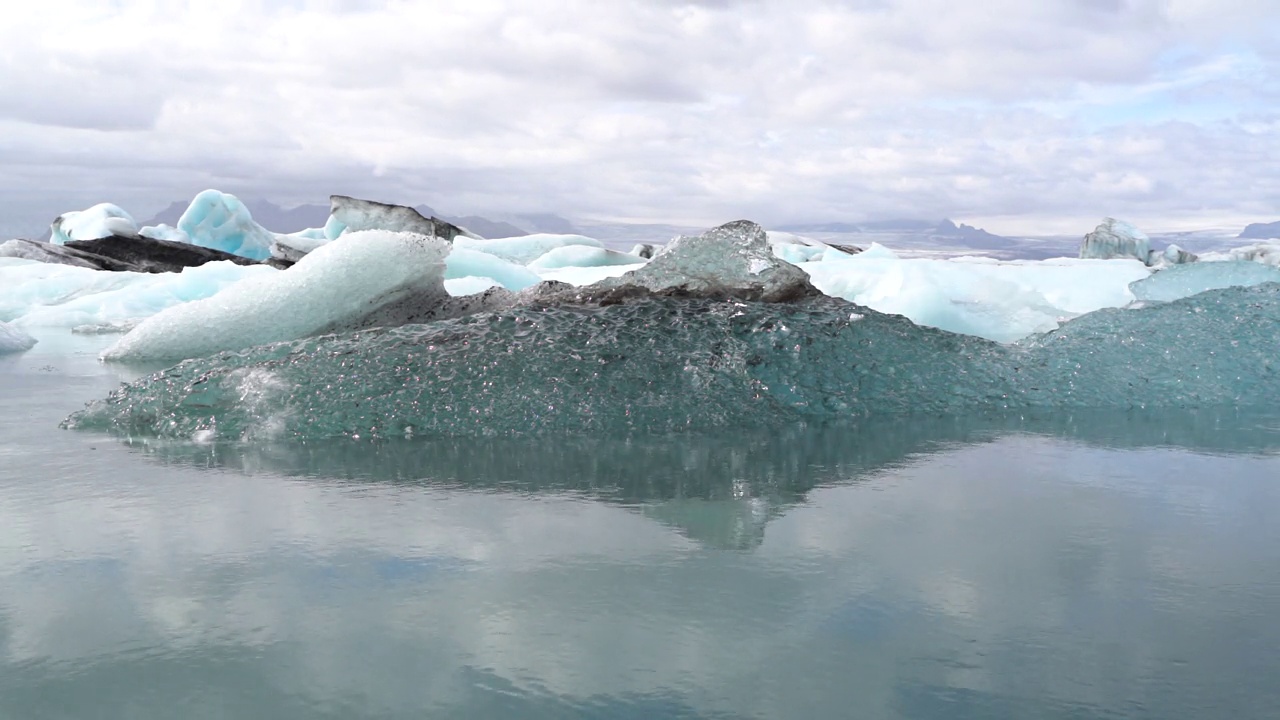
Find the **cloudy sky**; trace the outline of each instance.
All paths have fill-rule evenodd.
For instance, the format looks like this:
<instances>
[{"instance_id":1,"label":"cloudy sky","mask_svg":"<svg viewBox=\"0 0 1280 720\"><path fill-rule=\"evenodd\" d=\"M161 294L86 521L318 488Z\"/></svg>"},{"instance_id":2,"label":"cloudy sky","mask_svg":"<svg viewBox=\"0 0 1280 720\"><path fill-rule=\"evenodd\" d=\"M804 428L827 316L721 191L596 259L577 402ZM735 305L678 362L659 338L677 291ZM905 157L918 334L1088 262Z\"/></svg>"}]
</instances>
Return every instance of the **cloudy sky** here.
<instances>
[{"instance_id":1,"label":"cloudy sky","mask_svg":"<svg viewBox=\"0 0 1280 720\"><path fill-rule=\"evenodd\" d=\"M947 216L1006 233L1085 232L1107 213L1136 221L1148 231L1280 219L1280 5L1273 0L853 0L822 2L807 0L470 0L463 2L44 0L8 9L0 34L0 235L32 234L60 212L111 200L143 218L208 186L285 205L325 201L330 192L429 205L449 214L551 211L573 217L699 224L746 217L769 223Z\"/></svg>"}]
</instances>

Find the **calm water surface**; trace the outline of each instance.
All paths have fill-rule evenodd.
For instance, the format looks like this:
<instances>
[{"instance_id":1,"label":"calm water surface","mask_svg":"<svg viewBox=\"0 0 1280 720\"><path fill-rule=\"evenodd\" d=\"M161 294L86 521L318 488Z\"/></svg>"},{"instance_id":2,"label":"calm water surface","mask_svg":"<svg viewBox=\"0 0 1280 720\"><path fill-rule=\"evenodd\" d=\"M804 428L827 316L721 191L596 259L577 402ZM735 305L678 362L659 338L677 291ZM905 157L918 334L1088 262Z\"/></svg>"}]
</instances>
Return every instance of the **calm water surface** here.
<instances>
[{"instance_id":1,"label":"calm water surface","mask_svg":"<svg viewBox=\"0 0 1280 720\"><path fill-rule=\"evenodd\" d=\"M1219 413L923 420L697 437L458 442L338 443L245 447L147 443L57 430L59 420L124 377L92 360L100 339L48 343L0 364L0 718L661 718L1275 718L1280 710L1280 419Z\"/></svg>"}]
</instances>

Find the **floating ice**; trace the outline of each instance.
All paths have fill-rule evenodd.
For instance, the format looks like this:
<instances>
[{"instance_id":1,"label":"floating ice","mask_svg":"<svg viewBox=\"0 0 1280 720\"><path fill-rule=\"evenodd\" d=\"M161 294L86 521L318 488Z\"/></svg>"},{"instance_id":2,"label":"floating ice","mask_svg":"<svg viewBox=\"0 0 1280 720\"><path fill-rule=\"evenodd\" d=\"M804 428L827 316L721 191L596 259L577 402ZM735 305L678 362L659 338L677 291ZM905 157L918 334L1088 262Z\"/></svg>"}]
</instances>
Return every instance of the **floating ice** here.
<instances>
[{"instance_id":1,"label":"floating ice","mask_svg":"<svg viewBox=\"0 0 1280 720\"><path fill-rule=\"evenodd\" d=\"M415 234L378 231L353 232L312 252L287 271L268 277L251 278L211 298L174 307L148 318L103 354L105 360L131 360L193 357L357 326L366 318L410 296L448 298L443 287L444 257L450 246L442 240Z\"/></svg>"},{"instance_id":2,"label":"floating ice","mask_svg":"<svg viewBox=\"0 0 1280 720\"><path fill-rule=\"evenodd\" d=\"M18 329L0 320L0 354L20 352L30 349L36 344L36 339Z\"/></svg>"},{"instance_id":3,"label":"floating ice","mask_svg":"<svg viewBox=\"0 0 1280 720\"><path fill-rule=\"evenodd\" d=\"M297 263L304 256L330 241L323 235L323 231L305 230L298 233L286 235L277 235L269 250L272 257L291 263Z\"/></svg>"},{"instance_id":4,"label":"floating ice","mask_svg":"<svg viewBox=\"0 0 1280 720\"><path fill-rule=\"evenodd\" d=\"M621 277L627 273L644 267L645 261L633 257L635 264L625 265L610 265L595 267L567 267L555 269L539 269L538 274L544 280L563 282L575 286L588 286L602 281L608 278Z\"/></svg>"},{"instance_id":5,"label":"floating ice","mask_svg":"<svg viewBox=\"0 0 1280 720\"><path fill-rule=\"evenodd\" d=\"M1280 266L1280 244L1272 243L1257 243L1221 252L1206 253L1200 257L1201 261L1246 261L1275 266Z\"/></svg>"},{"instance_id":6,"label":"floating ice","mask_svg":"<svg viewBox=\"0 0 1280 720\"><path fill-rule=\"evenodd\" d=\"M190 236L182 230L165 224L154 226L147 226L138 231L139 235L153 239L193 244Z\"/></svg>"},{"instance_id":7,"label":"floating ice","mask_svg":"<svg viewBox=\"0 0 1280 720\"><path fill-rule=\"evenodd\" d=\"M822 292L888 313L904 315L919 324L1007 343L1057 327L1061 321L1103 308L1125 306L1134 300L1128 284L1150 276L1151 270L1135 260L1093 260L1059 259L1040 261L999 261L987 258L927 259L901 259L885 247L875 244L856 256L830 252L822 262L810 262L799 265Z\"/></svg>"},{"instance_id":8,"label":"floating ice","mask_svg":"<svg viewBox=\"0 0 1280 720\"><path fill-rule=\"evenodd\" d=\"M346 233L367 230L381 230L399 232L409 232L451 240L457 237L470 235L465 230L437 218L426 218L413 208L333 194L330 198L331 206L331 215L323 231L324 237L330 241Z\"/></svg>"},{"instance_id":9,"label":"floating ice","mask_svg":"<svg viewBox=\"0 0 1280 720\"><path fill-rule=\"evenodd\" d=\"M127 386L68 419L67 426L185 438L212 429L220 438L238 439L271 417L284 435L312 440L335 436L399 437L411 426L415 435L474 436L568 432L623 433L757 426L797 420L912 413L932 414L1017 409L1274 406L1280 399L1280 363L1274 348L1280 329L1280 284L1209 291L1191 298L1129 310L1104 309L1067 323L1059 330L1013 347L915 325L905 319L822 296L783 305L652 297L624 304L595 307L528 307L434 323L307 339L189 361ZM244 378L269 377L274 391L269 402L245 399Z\"/></svg>"},{"instance_id":10,"label":"floating ice","mask_svg":"<svg viewBox=\"0 0 1280 720\"><path fill-rule=\"evenodd\" d=\"M1132 283L1129 289L1138 300L1167 302L1191 296L1210 290L1237 286L1244 287L1268 283L1280 282L1280 268L1247 261L1228 261L1224 262L1199 262L1171 267L1158 272L1145 279Z\"/></svg>"},{"instance_id":11,"label":"floating ice","mask_svg":"<svg viewBox=\"0 0 1280 720\"><path fill-rule=\"evenodd\" d=\"M197 194L179 220L176 229L188 235L191 243L257 260L264 260L270 256L269 249L276 236L252 220L250 212L240 200L233 195L210 189Z\"/></svg>"},{"instance_id":12,"label":"floating ice","mask_svg":"<svg viewBox=\"0 0 1280 720\"><path fill-rule=\"evenodd\" d=\"M572 246L580 246L604 248L599 240L580 235L566 234L534 234L520 237L486 240L459 237L455 239L455 246L481 251L520 265L526 265L556 248Z\"/></svg>"},{"instance_id":13,"label":"floating ice","mask_svg":"<svg viewBox=\"0 0 1280 720\"><path fill-rule=\"evenodd\" d=\"M31 260L43 263L60 264L97 270L99 266L95 260L87 257L84 253L65 246L22 239L13 239L0 244L0 257Z\"/></svg>"},{"instance_id":14,"label":"floating ice","mask_svg":"<svg viewBox=\"0 0 1280 720\"><path fill-rule=\"evenodd\" d=\"M224 261L209 263L177 273L106 272L74 266L49 264L17 259L0 258L0 321L8 321L24 329L49 328L71 329L81 326L94 326L102 328L125 328L168 307L214 295L221 290L246 278L275 275L278 271L265 266L243 266Z\"/></svg>"},{"instance_id":15,"label":"floating ice","mask_svg":"<svg viewBox=\"0 0 1280 720\"><path fill-rule=\"evenodd\" d=\"M793 264L823 260L829 252L844 255L851 254L851 251L838 249L820 241L800 235L778 231L768 231L769 242L775 254L780 258Z\"/></svg>"},{"instance_id":16,"label":"floating ice","mask_svg":"<svg viewBox=\"0 0 1280 720\"><path fill-rule=\"evenodd\" d=\"M1083 259L1099 259L1132 258L1148 264L1150 257L1150 242L1148 237L1131 224L1112 218L1105 218L1101 224L1092 232L1086 235L1080 248L1079 257Z\"/></svg>"},{"instance_id":17,"label":"floating ice","mask_svg":"<svg viewBox=\"0 0 1280 720\"><path fill-rule=\"evenodd\" d=\"M137 234L138 228L133 218L121 208L111 203L100 203L82 211L73 211L62 214L52 223L50 241L54 244L63 244L71 240L91 240L117 235L130 235Z\"/></svg>"},{"instance_id":18,"label":"floating ice","mask_svg":"<svg viewBox=\"0 0 1280 720\"><path fill-rule=\"evenodd\" d=\"M590 268L623 265L635 265L638 261L637 255L586 245L570 245L552 249L528 264L529 268L536 270L552 270L570 267Z\"/></svg>"},{"instance_id":19,"label":"floating ice","mask_svg":"<svg viewBox=\"0 0 1280 720\"><path fill-rule=\"evenodd\" d=\"M487 253L459 246L455 242L447 257L445 279L457 279L467 277L485 277L495 280L508 290L518 291L539 283L542 278L528 268L508 261Z\"/></svg>"},{"instance_id":20,"label":"floating ice","mask_svg":"<svg viewBox=\"0 0 1280 720\"><path fill-rule=\"evenodd\" d=\"M456 297L463 297L480 293L495 287L499 288L504 287L498 281L488 277L467 276L455 278L445 278L444 286L449 295Z\"/></svg>"}]
</instances>

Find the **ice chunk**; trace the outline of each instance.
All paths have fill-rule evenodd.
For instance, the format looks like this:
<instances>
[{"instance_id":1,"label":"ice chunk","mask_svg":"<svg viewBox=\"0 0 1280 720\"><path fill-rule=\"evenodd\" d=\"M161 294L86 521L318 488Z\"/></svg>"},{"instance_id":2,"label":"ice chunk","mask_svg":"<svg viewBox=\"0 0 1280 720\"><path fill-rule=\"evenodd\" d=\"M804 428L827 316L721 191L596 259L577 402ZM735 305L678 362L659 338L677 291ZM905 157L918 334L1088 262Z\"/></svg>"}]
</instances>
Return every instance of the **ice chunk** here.
<instances>
[{"instance_id":1,"label":"ice chunk","mask_svg":"<svg viewBox=\"0 0 1280 720\"><path fill-rule=\"evenodd\" d=\"M445 275L445 279L457 279L467 277L482 277L491 278L497 281L508 290L518 291L539 283L542 279L539 275L525 267L486 253L460 246L455 242L446 260L447 267Z\"/></svg>"},{"instance_id":2,"label":"ice chunk","mask_svg":"<svg viewBox=\"0 0 1280 720\"><path fill-rule=\"evenodd\" d=\"M457 278L448 278L444 280L444 286L449 295L456 297L468 296L484 292L495 287L503 287L498 281L487 277L466 276Z\"/></svg>"},{"instance_id":3,"label":"ice chunk","mask_svg":"<svg viewBox=\"0 0 1280 720\"><path fill-rule=\"evenodd\" d=\"M249 211L241 201L233 195L210 189L197 194L179 220L177 229L187 234L193 244L230 253L257 260L264 260L270 256L269 249L276 236L253 221Z\"/></svg>"},{"instance_id":4,"label":"ice chunk","mask_svg":"<svg viewBox=\"0 0 1280 720\"><path fill-rule=\"evenodd\" d=\"M30 349L36 344L36 339L18 329L0 320L0 354L20 352Z\"/></svg>"},{"instance_id":5,"label":"ice chunk","mask_svg":"<svg viewBox=\"0 0 1280 720\"><path fill-rule=\"evenodd\" d=\"M649 293L723 299L754 299L769 302L785 302L818 294L802 270L777 258L773 253L764 230L755 223L743 220L725 224L696 237L683 236L674 240L644 266L618 277L606 279L584 290L586 296L602 301L612 301L631 295Z\"/></svg>"},{"instance_id":6,"label":"ice chunk","mask_svg":"<svg viewBox=\"0 0 1280 720\"><path fill-rule=\"evenodd\" d=\"M137 233L144 237L160 240L193 244L190 236L182 230L165 224L161 224L156 226L145 226Z\"/></svg>"},{"instance_id":7,"label":"ice chunk","mask_svg":"<svg viewBox=\"0 0 1280 720\"><path fill-rule=\"evenodd\" d=\"M1247 261L1228 261L1224 262L1201 262L1174 266L1155 273L1148 278L1132 283L1129 288L1138 300L1167 302L1194 295L1210 290L1236 286L1245 287L1271 282L1280 282L1280 268Z\"/></svg>"},{"instance_id":8,"label":"ice chunk","mask_svg":"<svg viewBox=\"0 0 1280 720\"><path fill-rule=\"evenodd\" d=\"M366 230L380 230L417 233L449 240L468 235L478 238L461 228L437 218L426 218L413 208L333 194L330 198L331 206L331 215L323 231L326 238L332 240L345 233Z\"/></svg>"},{"instance_id":9,"label":"ice chunk","mask_svg":"<svg viewBox=\"0 0 1280 720\"><path fill-rule=\"evenodd\" d=\"M270 253L273 258L290 263L295 263L314 250L330 241L321 234L318 238L312 231L303 231L299 233L284 235L277 235L270 248Z\"/></svg>"},{"instance_id":10,"label":"ice chunk","mask_svg":"<svg viewBox=\"0 0 1280 720\"><path fill-rule=\"evenodd\" d=\"M1206 253L1200 257L1201 261L1246 261L1275 266L1280 266L1280 244L1272 243L1258 243L1221 252Z\"/></svg>"},{"instance_id":11,"label":"ice chunk","mask_svg":"<svg viewBox=\"0 0 1280 720\"><path fill-rule=\"evenodd\" d=\"M5 258L0 258L0 319L29 330L40 328L72 329L81 326L125 327L174 305L211 296L245 278L276 274L278 270L258 265L246 267L228 262L213 262L178 273L103 272L86 268Z\"/></svg>"},{"instance_id":12,"label":"ice chunk","mask_svg":"<svg viewBox=\"0 0 1280 720\"><path fill-rule=\"evenodd\" d=\"M611 265L595 267L569 267L554 269L539 269L538 274L543 280L563 282L575 286L588 286L602 281L606 279L619 277L631 271L644 267L645 263L636 258L635 264L627 265Z\"/></svg>"},{"instance_id":13,"label":"ice chunk","mask_svg":"<svg viewBox=\"0 0 1280 720\"><path fill-rule=\"evenodd\" d=\"M526 265L556 248L574 246L581 246L603 248L603 244L598 240L581 235L567 234L535 234L518 237L488 240L478 240L467 238L455 238L455 245L484 252L521 265Z\"/></svg>"},{"instance_id":14,"label":"ice chunk","mask_svg":"<svg viewBox=\"0 0 1280 720\"><path fill-rule=\"evenodd\" d=\"M1129 223L1107 217L1093 232L1085 235L1078 257L1086 259L1134 258L1146 264L1150 259L1150 242L1148 236Z\"/></svg>"},{"instance_id":15,"label":"ice chunk","mask_svg":"<svg viewBox=\"0 0 1280 720\"><path fill-rule=\"evenodd\" d=\"M347 234L307 255L289 270L270 277L251 278L211 298L173 307L145 320L102 355L106 360L125 360L189 358L352 327L389 306L416 295L447 300L443 285L444 259L450 247L446 241L417 234L380 231L361 231Z\"/></svg>"},{"instance_id":16,"label":"ice chunk","mask_svg":"<svg viewBox=\"0 0 1280 720\"><path fill-rule=\"evenodd\" d=\"M847 256L856 250L836 248L820 241L805 236L779 231L769 231L768 236L770 244L775 254L780 258L792 264L823 260L829 251L834 255Z\"/></svg>"},{"instance_id":17,"label":"ice chunk","mask_svg":"<svg viewBox=\"0 0 1280 720\"><path fill-rule=\"evenodd\" d=\"M103 269L124 269L124 264L119 262L119 267L104 267L103 261L107 259L65 246L22 239L14 239L0 244L0 257L24 259L45 263L66 265L96 270Z\"/></svg>"},{"instance_id":18,"label":"ice chunk","mask_svg":"<svg viewBox=\"0 0 1280 720\"><path fill-rule=\"evenodd\" d=\"M133 218L121 208L111 203L100 203L82 211L74 211L62 214L52 223L50 241L54 244L63 244L71 240L92 240L117 235L137 235L138 228Z\"/></svg>"},{"instance_id":19,"label":"ice chunk","mask_svg":"<svg viewBox=\"0 0 1280 720\"><path fill-rule=\"evenodd\" d=\"M927 259L901 259L885 247L875 244L857 255L829 255L822 261L801 264L815 285L825 293L888 313L901 314L920 324L1006 343L1055 328L1061 321L1102 308L1125 306L1134 300L1128 284L1150 276L1150 269L1135 260L1093 260L999 261L987 258Z\"/></svg>"},{"instance_id":20,"label":"ice chunk","mask_svg":"<svg viewBox=\"0 0 1280 720\"><path fill-rule=\"evenodd\" d=\"M1280 401L1280 379L1275 351L1280 328L1280 284L1209 291L1191 298L1134 309L1107 309L1070 321L1058 330L1013 347L914 325L907 320L823 296L779 304L653 297L602 307L519 307L497 313L429 324L314 338L190 361L126 386L67 420L67 426L184 438L201 429L216 428L217 437L236 439L268 418L279 418L284 435L317 440L336 436L401 437L410 426L416 436L486 436L516 434L663 432L776 425L803 419L1035 409L1175 407L1272 408ZM244 396L243 378L266 373L284 390L265 403Z\"/></svg>"},{"instance_id":21,"label":"ice chunk","mask_svg":"<svg viewBox=\"0 0 1280 720\"><path fill-rule=\"evenodd\" d=\"M537 270L551 270L570 267L598 267L637 264L638 259L636 255L603 248L584 245L571 245L552 249L529 264L529 268Z\"/></svg>"}]
</instances>

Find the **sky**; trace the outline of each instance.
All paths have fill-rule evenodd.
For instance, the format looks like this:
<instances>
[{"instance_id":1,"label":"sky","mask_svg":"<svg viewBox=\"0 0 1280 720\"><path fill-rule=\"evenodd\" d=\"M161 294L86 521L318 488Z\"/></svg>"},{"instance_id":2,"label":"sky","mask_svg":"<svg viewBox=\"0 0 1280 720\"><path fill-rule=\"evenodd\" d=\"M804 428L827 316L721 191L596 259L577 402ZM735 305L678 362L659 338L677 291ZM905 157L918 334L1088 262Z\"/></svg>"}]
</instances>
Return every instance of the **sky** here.
<instances>
[{"instance_id":1,"label":"sky","mask_svg":"<svg viewBox=\"0 0 1280 720\"><path fill-rule=\"evenodd\" d=\"M0 27L0 236L33 235L60 213L109 200L142 219L207 187L288 205L326 202L330 193L433 207L447 215L552 212L580 219L708 225L746 217L773 226L791 223L947 217L1008 234L1085 233L1105 215L1122 217L1149 231L1227 226L1280 219L1280 4L1272 0L859 0L823 2L807 0L468 0L464 2L45 0L9 8Z\"/></svg>"}]
</instances>

